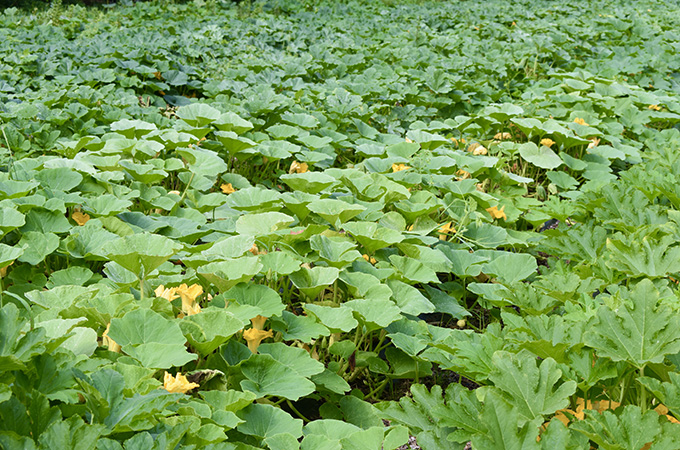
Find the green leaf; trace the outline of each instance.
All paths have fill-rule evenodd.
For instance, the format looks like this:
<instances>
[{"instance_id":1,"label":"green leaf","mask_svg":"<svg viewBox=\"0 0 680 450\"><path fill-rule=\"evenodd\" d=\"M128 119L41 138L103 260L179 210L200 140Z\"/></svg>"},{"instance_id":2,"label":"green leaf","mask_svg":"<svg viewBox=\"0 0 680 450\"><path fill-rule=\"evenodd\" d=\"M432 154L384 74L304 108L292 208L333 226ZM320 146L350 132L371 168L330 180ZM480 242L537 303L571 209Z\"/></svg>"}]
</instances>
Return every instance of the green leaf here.
<instances>
[{"instance_id":1,"label":"green leaf","mask_svg":"<svg viewBox=\"0 0 680 450\"><path fill-rule=\"evenodd\" d=\"M5 267L21 256L22 256L25 250L22 248L12 247L5 244L0 244L0 267Z\"/></svg>"},{"instance_id":2,"label":"green leaf","mask_svg":"<svg viewBox=\"0 0 680 450\"><path fill-rule=\"evenodd\" d=\"M320 362L313 359L306 350L296 347L286 345L282 343L263 343L258 348L258 353L270 355L277 361L289 367L289 369L304 377L308 377L319 374L324 371L324 365Z\"/></svg>"},{"instance_id":3,"label":"green leaf","mask_svg":"<svg viewBox=\"0 0 680 450\"><path fill-rule=\"evenodd\" d=\"M101 253L136 275L140 278L144 278L166 261L182 248L179 244L165 237L153 234L142 233L123 237L105 244L100 249Z\"/></svg>"},{"instance_id":4,"label":"green leaf","mask_svg":"<svg viewBox=\"0 0 680 450\"><path fill-rule=\"evenodd\" d=\"M302 191L311 194L317 194L337 183L336 179L321 172L307 172L303 173L285 174L279 178L294 191Z\"/></svg>"},{"instance_id":5,"label":"green leaf","mask_svg":"<svg viewBox=\"0 0 680 450\"><path fill-rule=\"evenodd\" d=\"M349 332L355 328L359 324L353 317L352 309L343 306L337 307L325 306L307 303L303 306L305 310L318 318L320 322L328 328L332 333L345 332Z\"/></svg>"},{"instance_id":6,"label":"green leaf","mask_svg":"<svg viewBox=\"0 0 680 450\"><path fill-rule=\"evenodd\" d=\"M366 208L360 205L352 204L339 200L333 199L318 199L309 203L307 207L310 211L314 212L333 225L338 229L349 220L362 212L366 210Z\"/></svg>"},{"instance_id":7,"label":"green leaf","mask_svg":"<svg viewBox=\"0 0 680 450\"><path fill-rule=\"evenodd\" d=\"M632 276L664 277L671 273L680 272L680 246L669 247L677 242L675 238L667 234L660 239L655 239L651 236L645 236L640 240L636 239L636 235L607 239L607 248L609 255L608 266Z\"/></svg>"},{"instance_id":8,"label":"green leaf","mask_svg":"<svg viewBox=\"0 0 680 450\"><path fill-rule=\"evenodd\" d=\"M637 380L647 389L655 395L657 399L673 413L676 417L680 417L680 373L676 372L670 372L668 375L670 380L667 382L662 382L654 378L646 377L639 377Z\"/></svg>"},{"instance_id":9,"label":"green leaf","mask_svg":"<svg viewBox=\"0 0 680 450\"><path fill-rule=\"evenodd\" d=\"M545 169L554 169L562 164L562 161L558 155L553 152L550 148L543 145L539 147L532 142L528 142L519 146L519 152L522 158L528 162L538 167Z\"/></svg>"},{"instance_id":10,"label":"green leaf","mask_svg":"<svg viewBox=\"0 0 680 450\"><path fill-rule=\"evenodd\" d=\"M479 420L487 430L483 433L477 434L472 437L473 448L506 450L536 450L540 448L536 439L538 435L538 426L543 420L539 418L532 421L521 420L516 409L507 403L494 391L490 391L485 398L485 404Z\"/></svg>"},{"instance_id":11,"label":"green leaf","mask_svg":"<svg viewBox=\"0 0 680 450\"><path fill-rule=\"evenodd\" d=\"M271 356L266 354L255 354L247 360L242 363L240 367L242 373L247 379L240 382L242 389L255 393L259 397L263 397L269 395L274 395L296 401L301 397L311 394L315 389L315 385L309 379L298 374L295 370L291 370L290 367L278 361Z\"/></svg>"},{"instance_id":12,"label":"green leaf","mask_svg":"<svg viewBox=\"0 0 680 450\"><path fill-rule=\"evenodd\" d=\"M53 422L39 437L39 442L43 448L71 450L95 450L99 436L105 433L105 426L101 425L92 425L86 424L79 416L75 415L64 421Z\"/></svg>"},{"instance_id":13,"label":"green leaf","mask_svg":"<svg viewBox=\"0 0 680 450\"><path fill-rule=\"evenodd\" d=\"M517 354L502 351L494 353L493 358L494 369L489 378L505 395L506 400L517 408L517 412L527 421L543 417L567 406L569 396L575 392L576 384L573 380L557 385L562 376L562 372L552 358L545 359L537 366L536 358L528 352L522 351Z\"/></svg>"},{"instance_id":14,"label":"green leaf","mask_svg":"<svg viewBox=\"0 0 680 450\"><path fill-rule=\"evenodd\" d=\"M248 305L257 308L257 314L267 317L271 317L276 315L280 315L284 308L280 295L275 291L267 286L258 284L240 283L224 293L225 299L233 299L240 305Z\"/></svg>"},{"instance_id":15,"label":"green leaf","mask_svg":"<svg viewBox=\"0 0 680 450\"><path fill-rule=\"evenodd\" d=\"M643 414L638 406L628 405L623 408L618 415L608 410L601 413L594 411L586 410L586 419L572 423L571 428L583 434L602 448L611 449L639 450L649 443L654 443L659 436L661 429L659 422L660 416L656 411L648 410Z\"/></svg>"},{"instance_id":16,"label":"green leaf","mask_svg":"<svg viewBox=\"0 0 680 450\"><path fill-rule=\"evenodd\" d=\"M238 413L238 415L244 422L237 427L238 431L245 434L261 438L270 437L279 434L288 433L299 439L302 434L303 421L300 419L293 419L290 415L278 408L269 405L257 404L252 404Z\"/></svg>"},{"instance_id":17,"label":"green leaf","mask_svg":"<svg viewBox=\"0 0 680 450\"><path fill-rule=\"evenodd\" d=\"M396 321L402 318L401 311L395 303L387 299L372 299L370 300L359 299L346 302L343 304L354 311L354 315L356 319L370 330L374 330L387 327L391 323Z\"/></svg>"},{"instance_id":18,"label":"green leaf","mask_svg":"<svg viewBox=\"0 0 680 450\"><path fill-rule=\"evenodd\" d=\"M386 402L375 404L381 413L380 417L405 425L421 445L425 442L433 443L432 447L423 447L429 450L443 449L451 447L446 438L452 430L440 425L433 415L433 411L435 411L440 407L444 407L444 401L442 389L437 385L433 386L430 393L424 385L414 384L411 388L411 397L405 396L397 402Z\"/></svg>"},{"instance_id":19,"label":"green leaf","mask_svg":"<svg viewBox=\"0 0 680 450\"><path fill-rule=\"evenodd\" d=\"M146 309L139 309L127 313L121 318L112 319L108 336L122 347L122 351L138 360L146 367L152 368L165 369L175 366L181 366L197 358L195 354L187 353L185 346L186 340L179 326L175 323L168 320L156 312Z\"/></svg>"},{"instance_id":20,"label":"green leaf","mask_svg":"<svg viewBox=\"0 0 680 450\"><path fill-rule=\"evenodd\" d=\"M189 105L180 107L176 113L178 117L191 126L196 127L204 127L218 120L222 115L220 111L204 103L194 103Z\"/></svg>"},{"instance_id":21,"label":"green leaf","mask_svg":"<svg viewBox=\"0 0 680 450\"><path fill-rule=\"evenodd\" d=\"M323 290L333 284L338 277L340 270L334 267L326 267L316 266L310 269L303 267L299 270L289 275L289 279L293 284L296 287L309 298L313 299Z\"/></svg>"},{"instance_id":22,"label":"green leaf","mask_svg":"<svg viewBox=\"0 0 680 450\"><path fill-rule=\"evenodd\" d=\"M662 363L665 355L680 353L680 318L667 306L659 303L660 294L651 281L645 278L634 287L627 295L619 291L620 303L615 310L604 304L597 309L597 317L584 336L585 344L595 349L600 356L610 358L614 361L627 361L639 368L649 363Z\"/></svg>"},{"instance_id":23,"label":"green leaf","mask_svg":"<svg viewBox=\"0 0 680 450\"><path fill-rule=\"evenodd\" d=\"M243 328L244 323L232 314L223 309L209 307L201 310L200 313L184 317L179 323L180 328L189 342L201 355L206 356L210 354L237 332Z\"/></svg>"},{"instance_id":24,"label":"green leaf","mask_svg":"<svg viewBox=\"0 0 680 450\"><path fill-rule=\"evenodd\" d=\"M24 233L18 245L24 249L23 254L17 258L18 260L33 265L37 265L42 262L45 258L57 249L60 241L58 236L52 233L44 233L32 231Z\"/></svg>"},{"instance_id":25,"label":"green leaf","mask_svg":"<svg viewBox=\"0 0 680 450\"><path fill-rule=\"evenodd\" d=\"M344 225L345 230L351 234L364 248L367 254L372 254L377 250L387 247L400 242L404 239L402 233L392 229L380 226L374 222L351 222Z\"/></svg>"},{"instance_id":26,"label":"green leaf","mask_svg":"<svg viewBox=\"0 0 680 450\"><path fill-rule=\"evenodd\" d=\"M211 283L216 285L220 291L226 291L240 283L249 280L261 270L262 265L256 257L243 256L239 258L209 263L199 268L197 274Z\"/></svg>"}]
</instances>

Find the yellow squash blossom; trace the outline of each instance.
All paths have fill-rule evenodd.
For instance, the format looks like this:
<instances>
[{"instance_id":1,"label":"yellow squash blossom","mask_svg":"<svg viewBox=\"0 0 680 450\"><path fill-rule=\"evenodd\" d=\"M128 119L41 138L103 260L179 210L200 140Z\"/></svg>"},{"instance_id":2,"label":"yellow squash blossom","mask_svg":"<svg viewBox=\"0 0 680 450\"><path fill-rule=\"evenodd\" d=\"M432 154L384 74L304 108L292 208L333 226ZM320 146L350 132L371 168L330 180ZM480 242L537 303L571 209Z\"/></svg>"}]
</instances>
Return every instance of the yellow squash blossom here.
<instances>
[{"instance_id":1,"label":"yellow squash blossom","mask_svg":"<svg viewBox=\"0 0 680 450\"><path fill-rule=\"evenodd\" d=\"M399 164L393 163L391 167L393 173L405 170L412 168L411 167L404 164Z\"/></svg>"},{"instance_id":2,"label":"yellow squash blossom","mask_svg":"<svg viewBox=\"0 0 680 450\"><path fill-rule=\"evenodd\" d=\"M589 124L585 122L585 120L581 118L575 118L574 121L574 123L581 124L579 125L589 126Z\"/></svg>"},{"instance_id":3,"label":"yellow squash blossom","mask_svg":"<svg viewBox=\"0 0 680 450\"><path fill-rule=\"evenodd\" d=\"M108 334L110 327L110 321L105 331L102 336L102 341L103 345L107 346L109 351L120 353L121 351L121 346L108 336Z\"/></svg>"},{"instance_id":4,"label":"yellow squash blossom","mask_svg":"<svg viewBox=\"0 0 680 450\"><path fill-rule=\"evenodd\" d=\"M660 111L661 109L662 108L657 105L650 105L649 104L648 109L656 111Z\"/></svg>"},{"instance_id":5,"label":"yellow squash blossom","mask_svg":"<svg viewBox=\"0 0 680 450\"><path fill-rule=\"evenodd\" d=\"M548 138L543 138L545 139L541 139L540 144L543 146L550 147L555 144L555 140L554 142L553 140Z\"/></svg>"},{"instance_id":6,"label":"yellow squash blossom","mask_svg":"<svg viewBox=\"0 0 680 450\"><path fill-rule=\"evenodd\" d=\"M90 220L90 216L86 213L81 212L80 209L76 209L73 213L71 217L79 226L85 225L86 222Z\"/></svg>"},{"instance_id":7,"label":"yellow squash blossom","mask_svg":"<svg viewBox=\"0 0 680 450\"><path fill-rule=\"evenodd\" d=\"M261 315L257 315L256 317L250 319L251 322L254 329L260 330L264 330L264 325L267 319L267 317Z\"/></svg>"},{"instance_id":8,"label":"yellow squash blossom","mask_svg":"<svg viewBox=\"0 0 680 450\"><path fill-rule=\"evenodd\" d=\"M500 210L496 207L498 206L492 206L494 207L487 208L486 211L490 214L493 219L498 219L503 218L501 219L507 220L507 217L504 211L505 206L502 206Z\"/></svg>"},{"instance_id":9,"label":"yellow squash blossom","mask_svg":"<svg viewBox=\"0 0 680 450\"><path fill-rule=\"evenodd\" d=\"M406 136L405 141L408 143L413 143L413 141L407 137Z\"/></svg>"},{"instance_id":10,"label":"yellow squash blossom","mask_svg":"<svg viewBox=\"0 0 680 450\"><path fill-rule=\"evenodd\" d=\"M486 148L479 143L475 142L468 147L467 151L470 152L474 155L487 155L488 152Z\"/></svg>"},{"instance_id":11,"label":"yellow squash blossom","mask_svg":"<svg viewBox=\"0 0 680 450\"><path fill-rule=\"evenodd\" d=\"M164 389L171 393L180 393L184 394L193 389L199 387L199 384L191 382L189 382L185 376L178 372L176 378L166 371L164 375Z\"/></svg>"},{"instance_id":12,"label":"yellow squash blossom","mask_svg":"<svg viewBox=\"0 0 680 450\"><path fill-rule=\"evenodd\" d=\"M452 222L449 222L439 228L439 239L442 240L446 240L447 234L455 234L457 230L453 227Z\"/></svg>"},{"instance_id":13,"label":"yellow squash blossom","mask_svg":"<svg viewBox=\"0 0 680 450\"><path fill-rule=\"evenodd\" d=\"M468 172L464 170L461 169L457 171L455 175L459 178L457 179L467 179L471 177L471 174Z\"/></svg>"},{"instance_id":14,"label":"yellow squash blossom","mask_svg":"<svg viewBox=\"0 0 680 450\"><path fill-rule=\"evenodd\" d=\"M512 136L509 132L503 132L501 133L497 133L494 137L495 140L509 140L513 137Z\"/></svg>"},{"instance_id":15,"label":"yellow squash blossom","mask_svg":"<svg viewBox=\"0 0 680 450\"><path fill-rule=\"evenodd\" d=\"M244 339L247 341L247 345L249 349L253 354L257 353L257 349L259 346L262 340L273 337L273 333L271 329L266 331L253 328L244 331L243 334Z\"/></svg>"},{"instance_id":16,"label":"yellow squash blossom","mask_svg":"<svg viewBox=\"0 0 680 450\"><path fill-rule=\"evenodd\" d=\"M236 190L232 185L231 183L226 183L228 184L222 184L220 187L221 191L226 194L230 194L234 192L236 192Z\"/></svg>"},{"instance_id":17,"label":"yellow squash blossom","mask_svg":"<svg viewBox=\"0 0 680 450\"><path fill-rule=\"evenodd\" d=\"M156 296L160 298L164 298L170 302L178 297L177 292L177 288L165 288L164 285L159 285L154 292Z\"/></svg>"},{"instance_id":18,"label":"yellow squash blossom","mask_svg":"<svg viewBox=\"0 0 680 450\"><path fill-rule=\"evenodd\" d=\"M589 143L587 148L590 149L594 148L595 147L600 144L600 139L596 138L597 137L593 137L589 140L592 141Z\"/></svg>"},{"instance_id":19,"label":"yellow squash blossom","mask_svg":"<svg viewBox=\"0 0 680 450\"><path fill-rule=\"evenodd\" d=\"M200 305L196 302L196 298L202 294L203 290L202 286L195 284L189 287L187 284L182 284L176 289L182 301L182 312L186 315L192 315L196 314L201 311Z\"/></svg>"},{"instance_id":20,"label":"yellow squash blossom","mask_svg":"<svg viewBox=\"0 0 680 450\"><path fill-rule=\"evenodd\" d=\"M373 264L373 265L377 263L377 260L373 257L369 257L369 255L367 254L363 254L362 257L364 259L371 264Z\"/></svg>"},{"instance_id":21,"label":"yellow squash blossom","mask_svg":"<svg viewBox=\"0 0 680 450\"><path fill-rule=\"evenodd\" d=\"M289 174L296 173L300 174L308 171L308 164L303 162L301 163L297 161L293 161L289 169Z\"/></svg>"}]
</instances>

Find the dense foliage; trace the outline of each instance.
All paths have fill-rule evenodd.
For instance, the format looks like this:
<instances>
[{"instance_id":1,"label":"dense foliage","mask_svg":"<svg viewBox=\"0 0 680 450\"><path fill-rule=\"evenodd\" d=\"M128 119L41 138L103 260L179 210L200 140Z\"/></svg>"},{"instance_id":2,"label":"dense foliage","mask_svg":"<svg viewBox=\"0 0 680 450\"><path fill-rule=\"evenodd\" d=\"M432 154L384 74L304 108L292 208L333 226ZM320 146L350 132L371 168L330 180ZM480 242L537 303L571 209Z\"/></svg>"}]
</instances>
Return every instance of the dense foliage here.
<instances>
[{"instance_id":1,"label":"dense foliage","mask_svg":"<svg viewBox=\"0 0 680 450\"><path fill-rule=\"evenodd\" d=\"M593 0L569 3L536 0L468 2L349 1L303 2L288 0L242 3L197 0L185 3L151 2L97 9L57 3L44 11L5 9L0 16L0 445L5 449L396 449L415 436L421 448L530 449L680 449L680 186L680 7L677 2Z\"/></svg>"}]
</instances>

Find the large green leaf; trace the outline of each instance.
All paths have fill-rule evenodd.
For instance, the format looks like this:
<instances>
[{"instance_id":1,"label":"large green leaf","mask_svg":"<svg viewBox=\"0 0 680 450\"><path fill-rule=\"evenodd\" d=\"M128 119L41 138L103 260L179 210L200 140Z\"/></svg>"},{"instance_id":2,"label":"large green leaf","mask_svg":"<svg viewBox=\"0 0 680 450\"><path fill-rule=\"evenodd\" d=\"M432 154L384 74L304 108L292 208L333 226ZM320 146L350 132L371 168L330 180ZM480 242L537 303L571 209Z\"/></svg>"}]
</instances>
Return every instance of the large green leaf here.
<instances>
[{"instance_id":1,"label":"large green leaf","mask_svg":"<svg viewBox=\"0 0 680 450\"><path fill-rule=\"evenodd\" d=\"M185 346L186 340L179 326L157 313L147 309L138 309L127 313L121 318L112 319L108 336L121 346L123 351L141 362L145 367L154 368L169 368L175 366L181 366L197 358L197 355L187 352Z\"/></svg>"},{"instance_id":2,"label":"large green leaf","mask_svg":"<svg viewBox=\"0 0 680 450\"><path fill-rule=\"evenodd\" d=\"M141 278L148 276L155 269L171 257L183 247L181 245L165 237L153 234L142 233L123 237L107 243L102 246L100 250L101 254L106 256Z\"/></svg>"},{"instance_id":3,"label":"large green leaf","mask_svg":"<svg viewBox=\"0 0 680 450\"><path fill-rule=\"evenodd\" d=\"M656 411L648 410L643 414L638 406L627 405L617 414L610 411L599 412L593 411L587 411L585 420L574 423L571 428L585 435L602 448L612 449L639 450L649 443L655 443L660 436L661 428L659 421L660 417Z\"/></svg>"},{"instance_id":4,"label":"large green leaf","mask_svg":"<svg viewBox=\"0 0 680 450\"><path fill-rule=\"evenodd\" d=\"M584 342L589 346L595 348L599 355L617 361L626 361L640 368L649 363L661 363L666 355L680 353L680 318L666 305L659 303L660 295L651 280L645 279L640 282L628 294L618 293L618 305L614 308L608 305L603 305L598 308L596 318L584 336Z\"/></svg>"},{"instance_id":5,"label":"large green leaf","mask_svg":"<svg viewBox=\"0 0 680 450\"><path fill-rule=\"evenodd\" d=\"M559 384L562 373L553 358L547 358L537 365L536 358L528 352L522 351L517 354L501 351L493 355L494 370L488 377L504 394L507 401L517 409L517 413L526 421L532 421L537 418L541 418L567 406L569 397L576 391L576 382L570 381Z\"/></svg>"}]
</instances>

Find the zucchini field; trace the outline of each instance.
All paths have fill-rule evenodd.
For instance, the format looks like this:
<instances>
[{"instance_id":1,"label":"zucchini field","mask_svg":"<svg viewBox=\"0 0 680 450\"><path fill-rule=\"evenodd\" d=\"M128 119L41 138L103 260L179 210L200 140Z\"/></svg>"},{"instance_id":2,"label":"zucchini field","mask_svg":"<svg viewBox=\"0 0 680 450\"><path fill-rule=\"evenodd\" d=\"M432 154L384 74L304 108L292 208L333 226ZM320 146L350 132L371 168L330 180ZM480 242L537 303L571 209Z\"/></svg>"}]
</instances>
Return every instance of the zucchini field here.
<instances>
[{"instance_id":1,"label":"zucchini field","mask_svg":"<svg viewBox=\"0 0 680 450\"><path fill-rule=\"evenodd\" d=\"M1 450L60 450L350 450L539 449L678 450L680 444L680 2L647 0L519 1L349 0L221 0L110 2L86 7L55 1L0 11L0 446Z\"/></svg>"}]
</instances>

